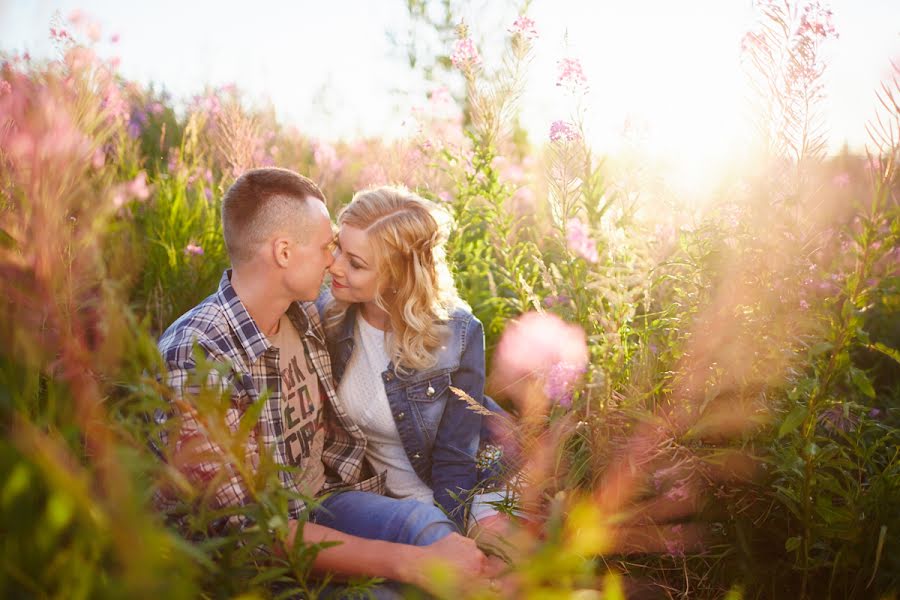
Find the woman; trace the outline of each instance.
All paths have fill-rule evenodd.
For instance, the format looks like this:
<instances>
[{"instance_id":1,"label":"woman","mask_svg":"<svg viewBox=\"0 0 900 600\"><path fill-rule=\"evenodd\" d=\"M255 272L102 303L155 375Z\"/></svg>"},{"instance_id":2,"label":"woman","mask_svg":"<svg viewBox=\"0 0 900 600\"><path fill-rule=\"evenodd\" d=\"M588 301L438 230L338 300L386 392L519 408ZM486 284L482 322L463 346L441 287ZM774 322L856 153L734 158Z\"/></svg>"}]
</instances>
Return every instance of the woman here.
<instances>
[{"instance_id":1,"label":"woman","mask_svg":"<svg viewBox=\"0 0 900 600\"><path fill-rule=\"evenodd\" d=\"M465 531L467 508L485 463L497 458L497 447L490 446L479 455L484 409L484 339L482 326L458 297L445 258L444 248L450 219L432 203L402 188L383 187L358 193L338 217L339 229L329 297L320 299L338 395L348 414L368 437L367 456L375 471L386 471L388 494L437 504ZM471 399L463 400L451 387L464 391ZM498 410L497 405L488 399L491 410ZM482 516L493 511L481 506Z\"/></svg>"}]
</instances>

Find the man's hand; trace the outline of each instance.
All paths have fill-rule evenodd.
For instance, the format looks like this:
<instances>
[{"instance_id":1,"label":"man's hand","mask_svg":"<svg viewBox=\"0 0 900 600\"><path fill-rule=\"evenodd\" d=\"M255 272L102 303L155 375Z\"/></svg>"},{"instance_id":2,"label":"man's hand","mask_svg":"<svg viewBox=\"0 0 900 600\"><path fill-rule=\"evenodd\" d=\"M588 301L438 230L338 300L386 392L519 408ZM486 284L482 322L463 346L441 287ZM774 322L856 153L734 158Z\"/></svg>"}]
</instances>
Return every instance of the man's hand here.
<instances>
[{"instance_id":1,"label":"man's hand","mask_svg":"<svg viewBox=\"0 0 900 600\"><path fill-rule=\"evenodd\" d=\"M474 541L456 533L452 533L431 545L418 548L420 552L419 557L411 566L411 571L408 575L408 582L427 590L431 587L430 574L430 566L436 564L443 564L454 573L456 580L464 584L483 578L487 557L478 548Z\"/></svg>"}]
</instances>

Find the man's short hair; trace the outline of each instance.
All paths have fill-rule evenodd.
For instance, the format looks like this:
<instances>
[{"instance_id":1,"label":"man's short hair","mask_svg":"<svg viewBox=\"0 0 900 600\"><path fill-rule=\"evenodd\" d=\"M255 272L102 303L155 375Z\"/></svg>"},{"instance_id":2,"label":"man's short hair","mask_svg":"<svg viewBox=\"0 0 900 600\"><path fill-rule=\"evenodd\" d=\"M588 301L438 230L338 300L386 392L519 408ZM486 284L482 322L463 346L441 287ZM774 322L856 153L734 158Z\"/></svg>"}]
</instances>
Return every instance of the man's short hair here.
<instances>
[{"instance_id":1,"label":"man's short hair","mask_svg":"<svg viewBox=\"0 0 900 600\"><path fill-rule=\"evenodd\" d=\"M324 202L324 195L315 183L308 178L287 169L275 168L260 168L244 172L225 193L222 203L222 221L224 240L232 264L243 262L253 257L259 246L281 227L288 227L302 232L307 213L306 204L308 198L314 198Z\"/></svg>"}]
</instances>

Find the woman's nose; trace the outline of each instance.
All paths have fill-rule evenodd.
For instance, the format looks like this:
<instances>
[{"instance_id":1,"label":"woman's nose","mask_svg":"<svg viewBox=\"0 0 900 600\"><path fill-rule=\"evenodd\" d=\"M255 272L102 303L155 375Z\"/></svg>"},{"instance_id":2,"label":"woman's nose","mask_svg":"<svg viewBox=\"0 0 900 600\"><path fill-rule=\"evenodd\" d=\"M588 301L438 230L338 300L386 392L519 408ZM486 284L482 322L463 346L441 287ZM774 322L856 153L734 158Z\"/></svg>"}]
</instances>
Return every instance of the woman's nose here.
<instances>
[{"instance_id":1,"label":"woman's nose","mask_svg":"<svg viewBox=\"0 0 900 600\"><path fill-rule=\"evenodd\" d=\"M333 255L332 261L328 268L329 272L333 275L341 276L343 274L343 270L341 266L342 261L340 260L341 256L339 251L336 251Z\"/></svg>"}]
</instances>

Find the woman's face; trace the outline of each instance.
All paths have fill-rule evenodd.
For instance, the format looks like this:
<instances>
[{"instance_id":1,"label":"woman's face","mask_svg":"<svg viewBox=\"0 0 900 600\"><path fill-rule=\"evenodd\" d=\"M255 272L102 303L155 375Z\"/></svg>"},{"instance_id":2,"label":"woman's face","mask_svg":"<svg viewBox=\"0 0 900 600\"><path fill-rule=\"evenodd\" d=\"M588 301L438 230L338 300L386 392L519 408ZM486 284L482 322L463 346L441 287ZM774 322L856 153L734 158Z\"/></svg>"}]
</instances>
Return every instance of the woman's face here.
<instances>
[{"instance_id":1,"label":"woman's face","mask_svg":"<svg viewBox=\"0 0 900 600\"><path fill-rule=\"evenodd\" d=\"M352 303L364 303L373 302L378 288L378 274L376 261L366 231L347 225L342 225L339 232L334 261L329 269L332 276L331 292L337 301Z\"/></svg>"}]
</instances>

